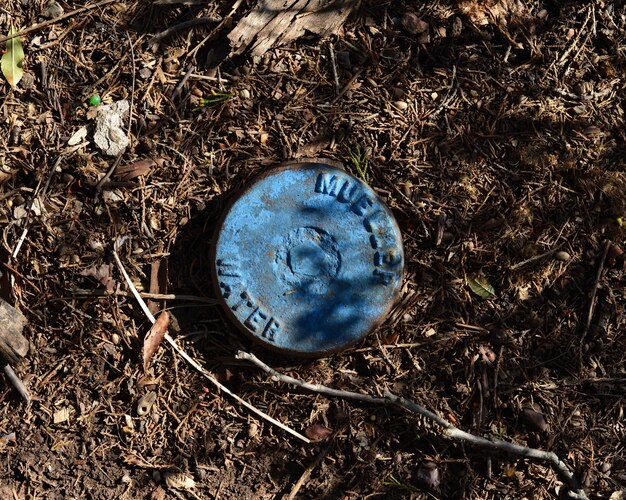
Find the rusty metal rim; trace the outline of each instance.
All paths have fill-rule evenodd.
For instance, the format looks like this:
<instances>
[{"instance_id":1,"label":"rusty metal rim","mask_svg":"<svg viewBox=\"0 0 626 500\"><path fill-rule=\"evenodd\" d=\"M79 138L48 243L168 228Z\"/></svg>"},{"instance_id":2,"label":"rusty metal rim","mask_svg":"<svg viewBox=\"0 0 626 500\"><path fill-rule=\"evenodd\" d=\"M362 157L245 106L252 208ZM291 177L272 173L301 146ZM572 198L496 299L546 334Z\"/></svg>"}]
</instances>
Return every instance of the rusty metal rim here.
<instances>
[{"instance_id":1,"label":"rusty metal rim","mask_svg":"<svg viewBox=\"0 0 626 500\"><path fill-rule=\"evenodd\" d=\"M218 284L216 261L217 241L225 220L234 204L256 185L259 181L285 170L296 169L305 169L317 166L345 169L342 163L336 161L322 158L289 160L256 174L251 179L243 189L232 195L223 208L214 230L209 252L211 282L216 299L230 321L237 329L245 334L256 345L276 353L310 359L327 357L350 348L359 343L364 341L366 337L378 329L398 301L401 294L402 286L400 286L386 306L383 312L367 331L363 333L361 337L351 342L344 344L338 348L311 353L281 348L265 343L261 343L258 338L245 327L231 310L223 297ZM374 190L375 195L381 203L381 206L389 216L391 223L400 235L400 229L394 216L387 204ZM404 282L404 265L400 273L400 283ZM404 256L404 244L400 238L400 245Z\"/></svg>"}]
</instances>

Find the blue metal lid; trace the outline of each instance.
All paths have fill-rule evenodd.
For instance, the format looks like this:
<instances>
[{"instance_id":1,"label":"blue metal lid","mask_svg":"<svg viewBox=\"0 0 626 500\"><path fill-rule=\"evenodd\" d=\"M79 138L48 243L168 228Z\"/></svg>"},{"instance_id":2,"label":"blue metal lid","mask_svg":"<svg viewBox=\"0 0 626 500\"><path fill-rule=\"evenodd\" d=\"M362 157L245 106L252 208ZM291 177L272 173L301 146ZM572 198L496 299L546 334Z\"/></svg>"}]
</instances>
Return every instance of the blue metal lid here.
<instances>
[{"instance_id":1,"label":"blue metal lid","mask_svg":"<svg viewBox=\"0 0 626 500\"><path fill-rule=\"evenodd\" d=\"M260 176L231 204L216 232L212 270L215 286L228 314L242 330L269 348L294 354L316 356L336 352L358 341L380 324L393 304L401 288L404 260L400 231L390 210L369 186L343 170L320 162L291 164L273 169Z\"/></svg>"}]
</instances>

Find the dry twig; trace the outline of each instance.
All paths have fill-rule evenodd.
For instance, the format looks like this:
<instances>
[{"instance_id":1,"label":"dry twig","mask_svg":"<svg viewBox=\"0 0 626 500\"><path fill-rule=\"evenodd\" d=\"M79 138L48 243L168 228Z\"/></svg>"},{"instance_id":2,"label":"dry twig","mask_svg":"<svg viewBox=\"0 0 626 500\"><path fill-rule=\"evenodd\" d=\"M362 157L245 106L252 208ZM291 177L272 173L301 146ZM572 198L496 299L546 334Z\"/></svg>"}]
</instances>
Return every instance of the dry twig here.
<instances>
[{"instance_id":1,"label":"dry twig","mask_svg":"<svg viewBox=\"0 0 626 500\"><path fill-rule=\"evenodd\" d=\"M301 434L258 409L231 391L206 371L178 345L174 339L166 332L164 338L170 345L174 351L184 359L205 378L219 389L232 397L241 404L260 417L307 443L311 443L309 439ZM156 320L155 316L151 313L147 305L134 286L119 257L117 250L124 242L127 238L118 238L114 245L113 254L118 267L132 292L147 318L154 324Z\"/></svg>"},{"instance_id":2,"label":"dry twig","mask_svg":"<svg viewBox=\"0 0 626 500\"><path fill-rule=\"evenodd\" d=\"M24 400L28 404L31 400L30 394L28 390L22 381L15 373L10 364L4 365L4 372L6 376L20 395Z\"/></svg>"},{"instance_id":3,"label":"dry twig","mask_svg":"<svg viewBox=\"0 0 626 500\"><path fill-rule=\"evenodd\" d=\"M15 37L20 37L40 30L48 26L52 25L81 13L116 2L118 0L104 0L99 2L79 8L52 19L36 24L17 32L9 35L0 37L0 43L3 43Z\"/></svg>"},{"instance_id":4,"label":"dry twig","mask_svg":"<svg viewBox=\"0 0 626 500\"><path fill-rule=\"evenodd\" d=\"M311 384L280 373L268 366L251 353L239 351L236 358L249 361L272 376L275 380L294 385L307 390L328 396L362 401L367 403L387 405L393 404L420 415L434 422L444 429L443 434L453 440L465 442L487 449L508 453L527 458L550 463L563 480L572 491L573 498L584 499L588 498L575 476L567 464L559 459L555 453L531 448L496 439L492 440L471 434L460 429L435 413L411 401L395 395L386 390L383 397L375 396L330 388L320 384Z\"/></svg>"},{"instance_id":5,"label":"dry twig","mask_svg":"<svg viewBox=\"0 0 626 500\"><path fill-rule=\"evenodd\" d=\"M212 16L210 17L195 18L172 26L152 37L147 43L148 47L154 45L160 42L164 39L180 31L185 30L200 25L221 22L222 18L218 16Z\"/></svg>"},{"instance_id":6,"label":"dry twig","mask_svg":"<svg viewBox=\"0 0 626 500\"><path fill-rule=\"evenodd\" d=\"M512 265L508 268L511 270L515 270L520 268L532 262L542 259L551 255L555 253L563 247L565 243L563 243L548 251L538 255L534 256Z\"/></svg>"},{"instance_id":7,"label":"dry twig","mask_svg":"<svg viewBox=\"0 0 626 500\"><path fill-rule=\"evenodd\" d=\"M596 296L600 281L603 272L606 259L611 245L611 240L606 240L604 251L599 264L596 276L591 293L591 295L587 317L584 329L581 335L579 347L579 355L580 363L582 366L582 348L589 331L595 308Z\"/></svg>"}]
</instances>

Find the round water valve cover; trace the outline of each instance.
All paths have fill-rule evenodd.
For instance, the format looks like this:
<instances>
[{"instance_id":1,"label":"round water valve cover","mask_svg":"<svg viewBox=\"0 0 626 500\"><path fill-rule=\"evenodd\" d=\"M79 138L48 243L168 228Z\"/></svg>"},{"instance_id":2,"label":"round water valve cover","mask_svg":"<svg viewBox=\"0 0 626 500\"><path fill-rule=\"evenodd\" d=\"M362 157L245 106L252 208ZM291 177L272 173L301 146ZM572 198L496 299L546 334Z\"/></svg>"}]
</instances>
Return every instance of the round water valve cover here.
<instances>
[{"instance_id":1,"label":"round water valve cover","mask_svg":"<svg viewBox=\"0 0 626 500\"><path fill-rule=\"evenodd\" d=\"M401 287L404 259L401 235L392 213L369 186L343 170L323 163L299 163L273 169L257 178L230 206L217 229L212 266L214 284L228 314L242 330L267 347L284 352L313 356L336 352L356 342L380 324L398 296Z\"/></svg>"}]
</instances>

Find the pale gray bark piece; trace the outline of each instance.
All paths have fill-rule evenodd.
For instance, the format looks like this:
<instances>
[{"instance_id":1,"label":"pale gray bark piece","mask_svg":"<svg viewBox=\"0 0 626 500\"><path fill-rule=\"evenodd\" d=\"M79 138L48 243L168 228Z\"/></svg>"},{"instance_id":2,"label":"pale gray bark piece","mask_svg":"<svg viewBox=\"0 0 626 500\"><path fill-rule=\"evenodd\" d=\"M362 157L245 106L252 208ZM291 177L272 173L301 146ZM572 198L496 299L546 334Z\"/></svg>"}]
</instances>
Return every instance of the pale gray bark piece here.
<instances>
[{"instance_id":1,"label":"pale gray bark piece","mask_svg":"<svg viewBox=\"0 0 626 500\"><path fill-rule=\"evenodd\" d=\"M21 358L25 357L29 349L29 341L21 334L27 322L27 320L22 313L0 298L0 356L5 359L1 360L15 365L20 362Z\"/></svg>"},{"instance_id":2,"label":"pale gray bark piece","mask_svg":"<svg viewBox=\"0 0 626 500\"><path fill-rule=\"evenodd\" d=\"M96 127L94 135L94 141L104 154L111 156L117 156L124 152L129 143L128 137L123 127L123 122L129 111L129 102L126 100L121 100L109 105L102 105L98 107L96 119Z\"/></svg>"},{"instance_id":3,"label":"pale gray bark piece","mask_svg":"<svg viewBox=\"0 0 626 500\"><path fill-rule=\"evenodd\" d=\"M350 13L358 6L361 0L259 0L257 4L247 15L242 18L234 29L228 35L232 49L232 55L237 55L249 50L252 56L261 56L272 47L284 45L299 38L307 31L314 33L322 37L328 36L337 32L345 22Z\"/></svg>"}]
</instances>

